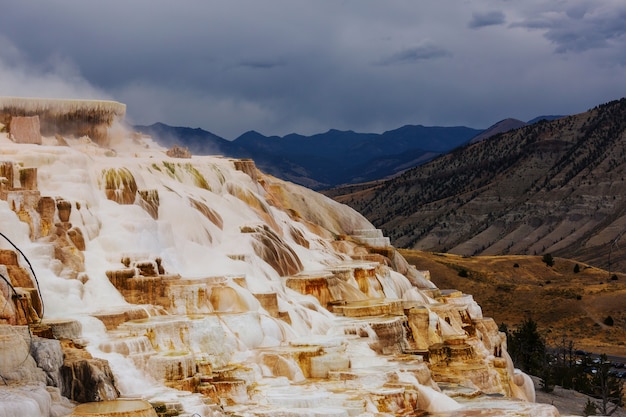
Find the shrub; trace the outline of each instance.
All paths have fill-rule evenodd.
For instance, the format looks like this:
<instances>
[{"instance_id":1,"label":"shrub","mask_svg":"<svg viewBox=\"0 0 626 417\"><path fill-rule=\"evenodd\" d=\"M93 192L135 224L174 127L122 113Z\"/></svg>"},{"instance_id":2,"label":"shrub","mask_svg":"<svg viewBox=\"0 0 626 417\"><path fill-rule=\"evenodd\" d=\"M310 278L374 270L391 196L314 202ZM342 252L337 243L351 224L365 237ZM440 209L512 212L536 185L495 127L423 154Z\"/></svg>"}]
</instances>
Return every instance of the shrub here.
<instances>
[{"instance_id":1,"label":"shrub","mask_svg":"<svg viewBox=\"0 0 626 417\"><path fill-rule=\"evenodd\" d=\"M580 272L580 268L578 264L575 264L573 271L574 273L578 273Z\"/></svg>"},{"instance_id":2,"label":"shrub","mask_svg":"<svg viewBox=\"0 0 626 417\"><path fill-rule=\"evenodd\" d=\"M463 277L464 277L464 278L469 276L469 274L467 270L466 269L462 269L458 272L458 276Z\"/></svg>"},{"instance_id":3,"label":"shrub","mask_svg":"<svg viewBox=\"0 0 626 417\"><path fill-rule=\"evenodd\" d=\"M519 265L520 264L516 263L512 266L515 268L519 268Z\"/></svg>"},{"instance_id":4,"label":"shrub","mask_svg":"<svg viewBox=\"0 0 626 417\"><path fill-rule=\"evenodd\" d=\"M588 397L587 402L583 410L583 414L584 416L588 416L595 415L597 412L597 408L595 404Z\"/></svg>"},{"instance_id":5,"label":"shrub","mask_svg":"<svg viewBox=\"0 0 626 417\"><path fill-rule=\"evenodd\" d=\"M614 324L614 319L609 315L604 319L603 323L608 326L613 326Z\"/></svg>"},{"instance_id":6,"label":"shrub","mask_svg":"<svg viewBox=\"0 0 626 417\"><path fill-rule=\"evenodd\" d=\"M547 266L552 267L554 264L554 260L551 254L547 253L543 255L542 260Z\"/></svg>"}]
</instances>

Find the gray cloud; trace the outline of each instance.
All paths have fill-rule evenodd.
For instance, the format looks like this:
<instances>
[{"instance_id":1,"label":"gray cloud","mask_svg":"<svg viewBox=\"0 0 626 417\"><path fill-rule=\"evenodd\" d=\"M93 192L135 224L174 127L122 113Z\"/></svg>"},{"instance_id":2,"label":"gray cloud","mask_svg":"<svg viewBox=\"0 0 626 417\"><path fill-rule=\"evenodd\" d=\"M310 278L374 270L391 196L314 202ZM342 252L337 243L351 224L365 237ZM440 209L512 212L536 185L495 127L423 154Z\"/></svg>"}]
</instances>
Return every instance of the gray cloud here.
<instances>
[{"instance_id":1,"label":"gray cloud","mask_svg":"<svg viewBox=\"0 0 626 417\"><path fill-rule=\"evenodd\" d=\"M255 61L246 61L242 62L239 64L241 67L255 69L270 69L282 66L284 65L284 63L273 61L268 61L259 60Z\"/></svg>"},{"instance_id":2,"label":"gray cloud","mask_svg":"<svg viewBox=\"0 0 626 417\"><path fill-rule=\"evenodd\" d=\"M526 120L541 114L574 113L626 94L626 78L622 76L626 55L624 8L621 0L549 2L542 0L519 2L491 0L458 3L454 9L437 0L412 1L328 0L297 2L286 0L234 0L226 2L187 0L184 6L163 0L88 2L80 0L60 0L31 6L28 2L15 2L0 13L0 94L99 97L126 102L128 119L137 124L163 123L203 128L230 139L252 128L268 135L291 133L313 134L333 128L380 132L406 124L487 126L508 116ZM486 25L490 30L475 30Z\"/></svg>"},{"instance_id":3,"label":"gray cloud","mask_svg":"<svg viewBox=\"0 0 626 417\"><path fill-rule=\"evenodd\" d=\"M503 12L499 11L490 11L492 12L477 13L473 13L472 18L468 26L473 29L489 26L501 25L505 23L505 16Z\"/></svg>"},{"instance_id":4,"label":"gray cloud","mask_svg":"<svg viewBox=\"0 0 626 417\"><path fill-rule=\"evenodd\" d=\"M428 43L402 50L383 59L379 62L384 65L388 65L426 60L448 56L450 53L443 48L437 46L429 43Z\"/></svg>"},{"instance_id":5,"label":"gray cloud","mask_svg":"<svg viewBox=\"0 0 626 417\"><path fill-rule=\"evenodd\" d=\"M78 67L69 59L54 55L34 66L15 45L5 37L0 36L0 94L7 96L48 97L107 99L111 98L110 94L93 86L82 76Z\"/></svg>"},{"instance_id":6,"label":"gray cloud","mask_svg":"<svg viewBox=\"0 0 626 417\"><path fill-rule=\"evenodd\" d=\"M545 38L555 45L555 50L560 53L571 52L582 52L593 49L612 47L613 43L624 44L626 32L626 5L617 5L609 8L605 4L582 2L560 10L545 10L522 21L514 24L513 27L522 27L543 30Z\"/></svg>"}]
</instances>

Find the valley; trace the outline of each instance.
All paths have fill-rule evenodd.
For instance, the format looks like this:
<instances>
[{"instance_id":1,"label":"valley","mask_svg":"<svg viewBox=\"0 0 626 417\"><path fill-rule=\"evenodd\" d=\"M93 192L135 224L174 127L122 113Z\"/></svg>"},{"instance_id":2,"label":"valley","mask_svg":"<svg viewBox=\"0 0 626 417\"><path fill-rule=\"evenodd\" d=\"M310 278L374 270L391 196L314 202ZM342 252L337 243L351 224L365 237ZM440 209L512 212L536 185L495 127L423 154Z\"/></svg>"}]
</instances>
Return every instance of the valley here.
<instances>
[{"instance_id":1,"label":"valley","mask_svg":"<svg viewBox=\"0 0 626 417\"><path fill-rule=\"evenodd\" d=\"M541 256L481 256L467 257L449 254L433 253L411 250L400 250L403 256L420 270L429 270L433 281L440 289L453 288L473 295L487 317L492 317L499 325L506 324L511 331L527 318L531 318L538 323L539 329L549 345L558 346L564 338L575 342L575 348L590 352L626 356L626 312L623 307L626 296L626 273L609 273L605 270L564 258L555 258L553 267L549 267L543 262ZM613 320L613 326L608 326L604 322L609 315ZM573 272L578 263L580 273Z\"/></svg>"},{"instance_id":2,"label":"valley","mask_svg":"<svg viewBox=\"0 0 626 417\"><path fill-rule=\"evenodd\" d=\"M463 256L522 255L551 255L578 260L610 271L626 271L626 246L621 242L626 223L626 98L601 105L583 113L551 121L545 121L493 136L486 140L459 148L430 162L411 169L392 179L348 186L323 192L329 196L356 209L387 234L395 246L433 252L446 252Z\"/></svg>"}]
</instances>

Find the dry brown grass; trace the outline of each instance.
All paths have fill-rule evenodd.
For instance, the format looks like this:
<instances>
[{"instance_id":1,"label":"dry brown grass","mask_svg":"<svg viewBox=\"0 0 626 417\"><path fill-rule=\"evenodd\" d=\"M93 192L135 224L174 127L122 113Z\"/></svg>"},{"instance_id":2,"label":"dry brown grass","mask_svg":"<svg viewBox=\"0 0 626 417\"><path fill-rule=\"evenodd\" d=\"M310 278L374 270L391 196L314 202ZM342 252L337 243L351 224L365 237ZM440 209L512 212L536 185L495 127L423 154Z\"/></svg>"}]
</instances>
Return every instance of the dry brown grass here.
<instances>
[{"instance_id":1,"label":"dry brown grass","mask_svg":"<svg viewBox=\"0 0 626 417\"><path fill-rule=\"evenodd\" d=\"M511 330L528 317L537 322L540 330L550 345L557 345L562 339L573 340L576 348L593 352L626 356L626 274L616 273L617 280L611 279L607 271L574 261L556 257L554 267L548 267L539 256L485 256L471 257L407 250L400 250L403 256L420 270L430 270L433 282L441 289L453 288L472 295L482 308L484 316L493 318L498 324L506 323ZM614 319L613 327L605 325L604 321L609 315ZM467 277L458 276L461 270L466 271ZM578 263L580 273L574 273L574 267Z\"/></svg>"}]
</instances>

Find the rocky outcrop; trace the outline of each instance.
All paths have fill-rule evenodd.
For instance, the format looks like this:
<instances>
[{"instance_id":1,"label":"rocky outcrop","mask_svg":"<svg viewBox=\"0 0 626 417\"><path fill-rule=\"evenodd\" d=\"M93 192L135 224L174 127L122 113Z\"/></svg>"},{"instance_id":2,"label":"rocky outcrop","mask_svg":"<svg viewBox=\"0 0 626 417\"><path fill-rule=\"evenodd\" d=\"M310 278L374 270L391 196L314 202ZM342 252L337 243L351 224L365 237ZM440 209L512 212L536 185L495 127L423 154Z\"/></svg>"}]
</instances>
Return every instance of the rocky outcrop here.
<instances>
[{"instance_id":1,"label":"rocky outcrop","mask_svg":"<svg viewBox=\"0 0 626 417\"><path fill-rule=\"evenodd\" d=\"M111 400L119 397L119 392L115 385L115 379L107 361L102 359L92 357L83 347L77 346L74 342L67 340L63 340L62 343L64 360L60 371L62 384L61 391L62 395L70 399L81 403L97 401L102 401Z\"/></svg>"},{"instance_id":2,"label":"rocky outcrop","mask_svg":"<svg viewBox=\"0 0 626 417\"><path fill-rule=\"evenodd\" d=\"M13 125L14 118L18 125L25 123L23 119L32 118L37 118L38 122L28 121L27 135L21 126L17 129L18 143L41 143L41 135L39 135L39 125L43 136L53 136L57 134L76 137L88 136L98 144L104 146L108 145L108 129L116 119L124 119L126 108L124 104L111 101L54 99L38 98L0 97L0 123L11 126L11 133L15 135Z\"/></svg>"},{"instance_id":3,"label":"rocky outcrop","mask_svg":"<svg viewBox=\"0 0 626 417\"><path fill-rule=\"evenodd\" d=\"M11 137L16 143L31 144L36 144L41 145L42 141L40 130L39 116L23 117L15 116L11 118L9 129Z\"/></svg>"},{"instance_id":4,"label":"rocky outcrop","mask_svg":"<svg viewBox=\"0 0 626 417\"><path fill-rule=\"evenodd\" d=\"M166 151L166 155L173 158L181 158L188 159L192 156L188 149L186 147L174 146L173 147L169 149Z\"/></svg>"}]
</instances>

